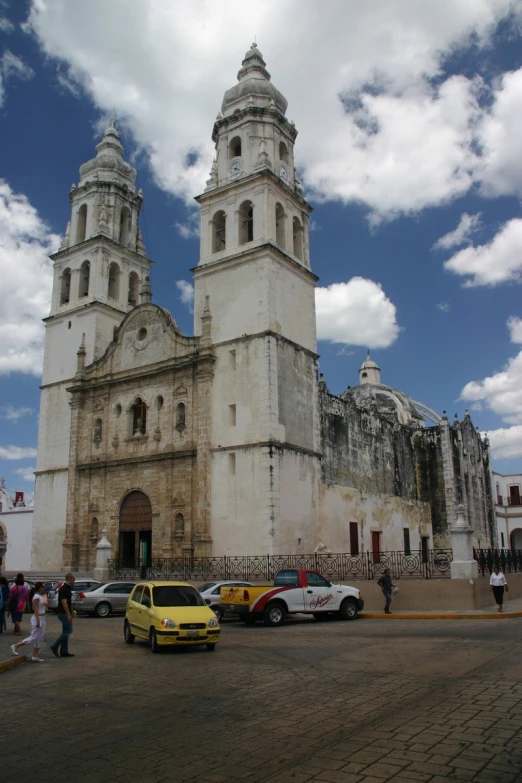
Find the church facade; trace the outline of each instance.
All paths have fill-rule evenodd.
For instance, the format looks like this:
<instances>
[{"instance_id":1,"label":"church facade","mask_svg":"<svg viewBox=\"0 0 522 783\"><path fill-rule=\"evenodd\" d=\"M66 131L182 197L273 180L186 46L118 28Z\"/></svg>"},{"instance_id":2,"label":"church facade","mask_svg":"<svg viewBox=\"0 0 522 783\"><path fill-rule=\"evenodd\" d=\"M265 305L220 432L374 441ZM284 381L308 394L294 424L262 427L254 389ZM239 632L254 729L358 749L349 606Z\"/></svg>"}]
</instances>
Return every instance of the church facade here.
<instances>
[{"instance_id":1,"label":"church facade","mask_svg":"<svg viewBox=\"0 0 522 783\"><path fill-rule=\"evenodd\" d=\"M317 278L311 270L308 235L311 207L304 198L294 168L295 125L286 118L287 101L272 83L260 51L254 44L244 57L237 84L226 92L211 135L217 152L205 190L197 199L200 211L200 257L194 272L194 336L183 336L171 314L151 301L148 260L138 224L143 195L136 188L136 172L124 159L118 132L113 126L106 130L95 157L81 167L79 184L71 189L71 220L60 250L55 254L52 311L47 319L39 430L32 561L34 569L92 569L98 537L104 528L122 564L167 557L367 551L445 546L457 504L462 503L475 530L482 536L492 536L488 449L468 417L456 428L442 418L426 429L421 405L380 383L380 372L369 357L360 372L360 385L335 398L318 373L314 296Z\"/></svg>"}]
</instances>

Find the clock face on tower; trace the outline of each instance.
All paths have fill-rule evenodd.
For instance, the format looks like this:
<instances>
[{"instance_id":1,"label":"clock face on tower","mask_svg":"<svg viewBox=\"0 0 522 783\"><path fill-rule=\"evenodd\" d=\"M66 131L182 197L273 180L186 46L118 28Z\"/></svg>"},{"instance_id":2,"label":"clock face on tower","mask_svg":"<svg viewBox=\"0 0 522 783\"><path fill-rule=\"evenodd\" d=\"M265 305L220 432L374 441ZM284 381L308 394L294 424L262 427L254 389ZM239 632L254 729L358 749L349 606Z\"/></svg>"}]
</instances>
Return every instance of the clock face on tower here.
<instances>
[{"instance_id":1,"label":"clock face on tower","mask_svg":"<svg viewBox=\"0 0 522 783\"><path fill-rule=\"evenodd\" d=\"M236 160L231 164L230 168L230 172L231 176L236 177L240 174L241 170L241 165L240 161Z\"/></svg>"},{"instance_id":2,"label":"clock face on tower","mask_svg":"<svg viewBox=\"0 0 522 783\"><path fill-rule=\"evenodd\" d=\"M288 175L286 167L284 165L280 165L279 174L280 178L286 181L288 179Z\"/></svg>"}]
</instances>

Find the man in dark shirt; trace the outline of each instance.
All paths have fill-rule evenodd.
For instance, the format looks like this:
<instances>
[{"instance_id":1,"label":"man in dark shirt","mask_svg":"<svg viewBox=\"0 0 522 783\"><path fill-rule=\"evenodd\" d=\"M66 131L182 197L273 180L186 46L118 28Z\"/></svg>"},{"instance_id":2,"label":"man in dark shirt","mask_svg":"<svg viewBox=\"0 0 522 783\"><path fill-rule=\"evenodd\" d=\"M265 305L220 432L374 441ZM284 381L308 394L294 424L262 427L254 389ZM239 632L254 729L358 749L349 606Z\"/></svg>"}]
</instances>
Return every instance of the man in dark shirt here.
<instances>
[{"instance_id":1,"label":"man in dark shirt","mask_svg":"<svg viewBox=\"0 0 522 783\"><path fill-rule=\"evenodd\" d=\"M384 612L390 615L390 606L392 599L392 588L395 587L392 583L392 581L390 569L386 568L382 577L378 581L377 583L381 588L385 598L385 605Z\"/></svg>"},{"instance_id":2,"label":"man in dark shirt","mask_svg":"<svg viewBox=\"0 0 522 783\"><path fill-rule=\"evenodd\" d=\"M58 593L58 604L57 615L62 624L62 632L50 649L56 657L74 657L74 654L69 653L68 648L68 639L73 630L72 622L73 618L73 614L71 602L72 590L75 580L73 573L68 573Z\"/></svg>"}]
</instances>

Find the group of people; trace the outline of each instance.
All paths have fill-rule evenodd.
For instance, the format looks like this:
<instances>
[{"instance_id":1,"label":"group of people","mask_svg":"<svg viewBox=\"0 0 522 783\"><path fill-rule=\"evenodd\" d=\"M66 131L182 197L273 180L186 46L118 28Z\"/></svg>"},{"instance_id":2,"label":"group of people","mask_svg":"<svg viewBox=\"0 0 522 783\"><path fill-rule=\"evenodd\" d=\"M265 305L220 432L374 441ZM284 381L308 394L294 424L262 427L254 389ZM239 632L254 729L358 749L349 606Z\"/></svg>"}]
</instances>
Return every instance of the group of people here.
<instances>
[{"instance_id":1,"label":"group of people","mask_svg":"<svg viewBox=\"0 0 522 783\"><path fill-rule=\"evenodd\" d=\"M10 615L13 626L13 634L18 637L23 635L21 625L28 600L32 610L31 621L31 634L21 641L10 646L14 655L18 656L20 646L33 645L33 652L31 658L32 662L43 662L40 653L44 640L46 628L46 614L47 602L44 593L44 583L40 580L29 590L25 584L24 575L20 572L16 578L11 590L5 577L0 577L0 634L6 629L6 616ZM50 648L55 657L74 657L74 654L69 652L68 641L73 629L72 589L75 579L73 573L68 573L58 593L58 602L57 615L62 625L62 632Z\"/></svg>"}]
</instances>

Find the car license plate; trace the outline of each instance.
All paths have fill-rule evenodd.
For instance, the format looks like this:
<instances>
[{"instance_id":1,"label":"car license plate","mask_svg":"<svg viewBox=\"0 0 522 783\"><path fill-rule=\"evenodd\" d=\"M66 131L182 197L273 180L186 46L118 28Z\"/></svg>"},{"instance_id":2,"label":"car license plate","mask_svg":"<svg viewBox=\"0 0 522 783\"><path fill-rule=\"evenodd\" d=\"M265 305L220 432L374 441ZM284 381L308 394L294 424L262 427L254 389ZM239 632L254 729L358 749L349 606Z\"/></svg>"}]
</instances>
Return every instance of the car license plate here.
<instances>
[{"instance_id":1,"label":"car license plate","mask_svg":"<svg viewBox=\"0 0 522 783\"><path fill-rule=\"evenodd\" d=\"M198 631L188 631L187 633L187 637L190 638L198 638L200 635Z\"/></svg>"}]
</instances>

